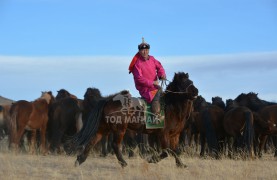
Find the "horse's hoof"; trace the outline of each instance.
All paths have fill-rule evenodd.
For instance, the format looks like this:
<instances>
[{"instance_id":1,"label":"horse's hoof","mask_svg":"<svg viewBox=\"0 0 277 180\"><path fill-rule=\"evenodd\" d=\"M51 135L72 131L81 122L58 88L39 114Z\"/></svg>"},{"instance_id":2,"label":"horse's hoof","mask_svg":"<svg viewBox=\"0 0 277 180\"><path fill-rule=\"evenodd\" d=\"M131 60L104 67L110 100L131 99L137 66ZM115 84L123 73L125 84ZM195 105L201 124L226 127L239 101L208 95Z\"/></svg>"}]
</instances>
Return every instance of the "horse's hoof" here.
<instances>
[{"instance_id":1,"label":"horse's hoof","mask_svg":"<svg viewBox=\"0 0 277 180\"><path fill-rule=\"evenodd\" d=\"M75 162L75 167L81 166L80 165L78 160L77 159Z\"/></svg>"},{"instance_id":2,"label":"horse's hoof","mask_svg":"<svg viewBox=\"0 0 277 180\"><path fill-rule=\"evenodd\" d=\"M125 162L120 162L122 168L126 167L127 165L127 163Z\"/></svg>"}]
</instances>

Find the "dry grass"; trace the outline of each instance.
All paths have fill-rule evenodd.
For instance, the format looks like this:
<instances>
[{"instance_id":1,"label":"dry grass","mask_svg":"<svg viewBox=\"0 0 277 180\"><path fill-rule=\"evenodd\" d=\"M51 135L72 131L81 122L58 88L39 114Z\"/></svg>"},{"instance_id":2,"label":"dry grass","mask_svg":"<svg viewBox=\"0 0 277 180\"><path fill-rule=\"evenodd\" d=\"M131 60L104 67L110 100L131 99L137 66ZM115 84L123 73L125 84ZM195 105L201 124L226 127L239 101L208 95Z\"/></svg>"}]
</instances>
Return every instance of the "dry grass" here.
<instances>
[{"instance_id":1,"label":"dry grass","mask_svg":"<svg viewBox=\"0 0 277 180\"><path fill-rule=\"evenodd\" d=\"M128 166L123 168L119 165L115 156L111 155L105 158L100 157L97 155L91 154L84 164L78 167L74 167L74 162L76 157L61 155L56 156L52 155L45 156L39 155L14 154L9 151L0 143L0 180L33 179L82 179L137 179L214 179L277 179L277 161L274 159L272 154L266 156L262 159L250 160L245 161L241 160L237 160L223 159L219 160L207 159L201 159L196 156L183 155L182 158L183 162L189 167L185 169L176 168L175 161L172 157L170 157L156 164L150 164L139 157L129 159L125 156Z\"/></svg>"}]
</instances>

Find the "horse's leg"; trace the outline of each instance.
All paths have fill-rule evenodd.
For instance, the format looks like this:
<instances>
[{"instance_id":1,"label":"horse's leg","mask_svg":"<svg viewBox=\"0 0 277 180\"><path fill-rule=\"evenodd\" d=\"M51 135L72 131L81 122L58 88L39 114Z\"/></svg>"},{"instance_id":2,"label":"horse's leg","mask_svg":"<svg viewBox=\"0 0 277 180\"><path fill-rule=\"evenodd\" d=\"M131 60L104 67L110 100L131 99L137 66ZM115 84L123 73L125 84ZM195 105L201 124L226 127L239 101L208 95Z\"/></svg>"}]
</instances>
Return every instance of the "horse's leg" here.
<instances>
[{"instance_id":1,"label":"horse's leg","mask_svg":"<svg viewBox=\"0 0 277 180\"><path fill-rule=\"evenodd\" d=\"M108 143L108 136L110 135L105 135L107 136L103 136L103 138L101 140L101 152L100 156L102 157L106 157L108 153L107 147Z\"/></svg>"},{"instance_id":2,"label":"horse's leg","mask_svg":"<svg viewBox=\"0 0 277 180\"><path fill-rule=\"evenodd\" d=\"M193 135L190 131L187 135L187 143L190 148L192 148L192 140L194 137L194 133Z\"/></svg>"},{"instance_id":3,"label":"horse's leg","mask_svg":"<svg viewBox=\"0 0 277 180\"><path fill-rule=\"evenodd\" d=\"M181 160L175 152L170 149L169 150L170 145L170 141L169 134L168 132L164 132L160 134L159 133L159 138L161 142L162 151L159 155L158 157L154 155L147 161L150 163L156 163L165 158L168 157L168 153L170 153L175 158L177 167L187 167L187 166L183 164ZM179 136L172 140L172 142L178 143L179 141ZM177 147L177 145L175 145L172 147Z\"/></svg>"},{"instance_id":4,"label":"horse's leg","mask_svg":"<svg viewBox=\"0 0 277 180\"><path fill-rule=\"evenodd\" d=\"M170 146L171 150L173 150L178 156L182 153L181 152L179 148L180 144L179 145L180 139L179 140L180 136L178 135L175 136L170 139Z\"/></svg>"},{"instance_id":5,"label":"horse's leg","mask_svg":"<svg viewBox=\"0 0 277 180\"><path fill-rule=\"evenodd\" d=\"M199 133L195 133L194 137L195 147L197 153L199 148L197 147L199 147L199 143L200 135Z\"/></svg>"},{"instance_id":6,"label":"horse's leg","mask_svg":"<svg viewBox=\"0 0 277 180\"><path fill-rule=\"evenodd\" d=\"M183 129L180 134L179 139L179 143L178 141L179 147L178 148L180 152L184 152L184 148L186 141L187 137L188 139L188 134L186 130L187 129Z\"/></svg>"},{"instance_id":7,"label":"horse's leg","mask_svg":"<svg viewBox=\"0 0 277 180\"><path fill-rule=\"evenodd\" d=\"M259 145L259 150L258 155L261 159L262 155L262 151L265 145L266 140L268 136L266 135L262 135L259 137L261 137Z\"/></svg>"},{"instance_id":8,"label":"horse's leg","mask_svg":"<svg viewBox=\"0 0 277 180\"><path fill-rule=\"evenodd\" d=\"M227 149L228 157L231 158L233 157L233 141L231 140L233 140L229 135L227 138Z\"/></svg>"},{"instance_id":9,"label":"horse's leg","mask_svg":"<svg viewBox=\"0 0 277 180\"><path fill-rule=\"evenodd\" d=\"M28 142L29 144L30 149L29 147L29 153L32 154L34 154L35 150L36 137L37 133L36 135L36 129L32 129L34 130L31 130L31 134L30 139L27 140L31 142Z\"/></svg>"},{"instance_id":10,"label":"horse's leg","mask_svg":"<svg viewBox=\"0 0 277 180\"><path fill-rule=\"evenodd\" d=\"M174 156L176 163L177 167L180 167L184 168L188 167L184 164L183 163L180 158L180 156L179 158L180 152L178 152L179 148L178 150L179 138L179 134L177 134L177 135L171 138L170 144L171 150L172 150L174 151L169 151L169 153L173 156Z\"/></svg>"},{"instance_id":11,"label":"horse's leg","mask_svg":"<svg viewBox=\"0 0 277 180\"><path fill-rule=\"evenodd\" d=\"M274 147L274 157L277 157L277 136L275 135L273 135L272 138L273 143Z\"/></svg>"},{"instance_id":12,"label":"horse's leg","mask_svg":"<svg viewBox=\"0 0 277 180\"><path fill-rule=\"evenodd\" d=\"M158 139L160 139L161 146L162 150L160 154L158 155L160 156L158 156L154 154L152 156L148 161L150 163L156 163L160 161L160 160L165 158L168 157L167 148L169 148L170 144L169 138L169 134L165 132L164 132L160 134L158 134Z\"/></svg>"},{"instance_id":13,"label":"horse's leg","mask_svg":"<svg viewBox=\"0 0 277 180\"><path fill-rule=\"evenodd\" d=\"M123 139L126 129L125 130L118 132L114 132L113 135L114 135L113 138L114 138L112 144L112 146L117 158L118 159L121 166L123 167L127 166L127 164L125 160L123 158L121 148L121 143Z\"/></svg>"},{"instance_id":14,"label":"horse's leg","mask_svg":"<svg viewBox=\"0 0 277 180\"><path fill-rule=\"evenodd\" d=\"M78 155L76 160L75 162L75 166L77 166L81 164L85 161L88 156L90 151L95 145L96 144L102 139L103 134L99 132L91 139L90 143L85 147L85 148L82 152L82 153Z\"/></svg>"},{"instance_id":15,"label":"horse's leg","mask_svg":"<svg viewBox=\"0 0 277 180\"><path fill-rule=\"evenodd\" d=\"M18 130L15 134L15 138L13 144L14 142L15 150L17 153L18 151L19 144L25 130L23 126L19 126L18 129Z\"/></svg>"},{"instance_id":16,"label":"horse's leg","mask_svg":"<svg viewBox=\"0 0 277 180\"><path fill-rule=\"evenodd\" d=\"M256 151L258 151L257 149L259 138L259 137L257 134L254 138L254 144L253 142L254 150L254 154L256 157L258 152Z\"/></svg>"},{"instance_id":17,"label":"horse's leg","mask_svg":"<svg viewBox=\"0 0 277 180\"><path fill-rule=\"evenodd\" d=\"M46 140L45 135L46 137L46 132L47 124L45 124L41 127L40 132L40 142L41 140L40 148L42 152L43 155L46 155L47 153L46 144Z\"/></svg>"},{"instance_id":18,"label":"horse's leg","mask_svg":"<svg viewBox=\"0 0 277 180\"><path fill-rule=\"evenodd\" d=\"M200 144L201 143L200 147L201 145L200 150L200 156L203 157L205 152L205 149L206 139L203 133L200 133L200 142L201 140Z\"/></svg>"}]
</instances>

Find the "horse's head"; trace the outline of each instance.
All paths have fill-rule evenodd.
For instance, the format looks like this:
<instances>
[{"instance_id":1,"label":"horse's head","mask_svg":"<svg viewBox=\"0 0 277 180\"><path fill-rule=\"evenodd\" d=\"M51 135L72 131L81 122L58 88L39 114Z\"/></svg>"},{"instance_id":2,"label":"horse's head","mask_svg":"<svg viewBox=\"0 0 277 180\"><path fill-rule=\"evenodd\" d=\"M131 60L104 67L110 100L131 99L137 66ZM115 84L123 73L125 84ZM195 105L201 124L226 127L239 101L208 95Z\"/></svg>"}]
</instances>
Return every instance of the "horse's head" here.
<instances>
[{"instance_id":1,"label":"horse's head","mask_svg":"<svg viewBox=\"0 0 277 180\"><path fill-rule=\"evenodd\" d=\"M177 74L176 72L173 78L173 81L169 84L167 88L168 92L172 91L178 93L182 93L187 94L190 99L195 99L198 95L198 89L194 86L193 81L192 82L189 78L189 74L187 73L182 72L178 72Z\"/></svg>"},{"instance_id":2,"label":"horse's head","mask_svg":"<svg viewBox=\"0 0 277 180\"><path fill-rule=\"evenodd\" d=\"M262 118L258 113L254 112L253 113L254 121L254 125L256 129L260 131L264 134L268 135L275 134L277 133L277 127L275 122L271 121L267 121L263 119Z\"/></svg>"},{"instance_id":3,"label":"horse's head","mask_svg":"<svg viewBox=\"0 0 277 180\"><path fill-rule=\"evenodd\" d=\"M240 106L235 100L231 99L226 99L226 104L225 111L227 111L233 108Z\"/></svg>"},{"instance_id":4,"label":"horse's head","mask_svg":"<svg viewBox=\"0 0 277 180\"><path fill-rule=\"evenodd\" d=\"M207 106L208 104L204 98L200 95L198 96L197 97L193 102L194 107L194 111L198 112L203 108Z\"/></svg>"},{"instance_id":5,"label":"horse's head","mask_svg":"<svg viewBox=\"0 0 277 180\"><path fill-rule=\"evenodd\" d=\"M67 90L63 89L59 89L61 90L57 91L56 100L57 100L69 97L76 99L78 98L74 95L70 94Z\"/></svg>"},{"instance_id":6,"label":"horse's head","mask_svg":"<svg viewBox=\"0 0 277 180\"><path fill-rule=\"evenodd\" d=\"M225 109L225 104L222 99L221 97L217 96L216 97L212 97L212 104L217 106L223 109Z\"/></svg>"},{"instance_id":7,"label":"horse's head","mask_svg":"<svg viewBox=\"0 0 277 180\"><path fill-rule=\"evenodd\" d=\"M90 101L97 101L101 99L102 97L100 90L96 88L87 88L87 89L84 95L84 99Z\"/></svg>"},{"instance_id":8,"label":"horse's head","mask_svg":"<svg viewBox=\"0 0 277 180\"><path fill-rule=\"evenodd\" d=\"M243 93L241 93L234 101L241 106L245 106L249 108L254 111L260 110L258 109L265 104L264 103L261 99L258 98L258 94L256 93L251 92L247 94Z\"/></svg>"},{"instance_id":9,"label":"horse's head","mask_svg":"<svg viewBox=\"0 0 277 180\"><path fill-rule=\"evenodd\" d=\"M43 93L42 91L41 97L38 99L42 99L46 100L47 103L50 104L54 102L55 100L54 96L52 95L52 91L44 91Z\"/></svg>"}]
</instances>

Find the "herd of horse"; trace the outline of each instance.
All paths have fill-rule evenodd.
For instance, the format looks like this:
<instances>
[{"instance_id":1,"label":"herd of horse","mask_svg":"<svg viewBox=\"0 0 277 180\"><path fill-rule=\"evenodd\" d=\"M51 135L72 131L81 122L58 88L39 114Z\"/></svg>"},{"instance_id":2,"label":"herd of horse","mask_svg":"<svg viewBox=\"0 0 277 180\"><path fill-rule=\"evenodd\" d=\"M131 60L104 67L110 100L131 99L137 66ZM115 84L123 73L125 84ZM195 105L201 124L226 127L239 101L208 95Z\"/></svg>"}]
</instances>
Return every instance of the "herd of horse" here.
<instances>
[{"instance_id":1,"label":"herd of horse","mask_svg":"<svg viewBox=\"0 0 277 180\"><path fill-rule=\"evenodd\" d=\"M122 145L129 148L130 153L137 146L149 163L156 163L170 155L174 156L177 167L187 167L180 158L181 146L186 141L188 146L200 144L200 156L208 155L218 159L225 155L231 158L238 154L246 158L261 157L267 142L272 142L275 149L275 156L277 156L277 140L276 136L277 130L277 104L259 99L256 93L241 94L233 100L229 99L224 103L221 97L212 97L212 103L207 102L202 96L198 94L198 90L190 79L188 73L180 72L174 74L173 80L167 84L161 98L165 114L164 128L146 129L145 117L147 112L137 105L144 100L133 96L126 90L104 97L97 88L87 88L83 99L79 99L64 89L59 90L55 98L51 91L43 92L39 98L33 101L20 100L8 105L0 106L0 140L7 136L9 147L17 152L23 147L25 134L29 144L29 152L33 154L38 150L44 155L51 153L56 154L64 151L69 155L78 155L74 165L79 165L86 161L92 149L101 144L102 153L105 157L108 152L108 143L122 167L128 166L122 153ZM155 149L155 153L149 153L144 147Z\"/></svg>"}]
</instances>

